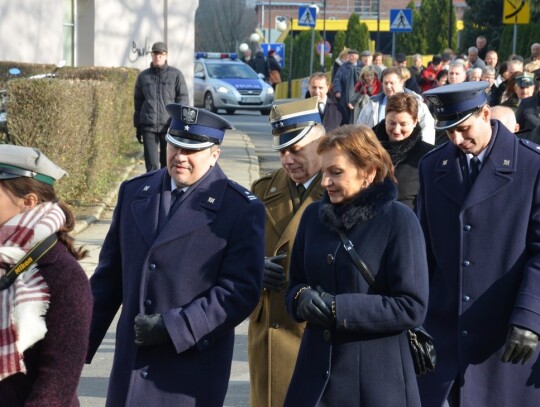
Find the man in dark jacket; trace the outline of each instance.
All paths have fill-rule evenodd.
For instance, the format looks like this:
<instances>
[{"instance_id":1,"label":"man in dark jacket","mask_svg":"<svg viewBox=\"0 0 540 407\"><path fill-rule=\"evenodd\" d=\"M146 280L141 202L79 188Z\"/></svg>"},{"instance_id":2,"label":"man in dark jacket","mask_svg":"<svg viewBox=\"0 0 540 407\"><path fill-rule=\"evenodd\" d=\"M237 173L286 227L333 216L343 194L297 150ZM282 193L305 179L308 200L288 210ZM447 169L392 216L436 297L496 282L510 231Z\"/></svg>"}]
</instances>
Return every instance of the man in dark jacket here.
<instances>
[{"instance_id":1,"label":"man in dark jacket","mask_svg":"<svg viewBox=\"0 0 540 407\"><path fill-rule=\"evenodd\" d=\"M353 117L354 106L350 103L353 95L355 86L358 80L361 67L359 61L359 52L355 49L350 49L347 54L348 58L348 62L342 64L335 76L333 82L333 89L336 99L340 102L347 114L346 120L349 124Z\"/></svg>"},{"instance_id":2,"label":"man in dark jacket","mask_svg":"<svg viewBox=\"0 0 540 407\"><path fill-rule=\"evenodd\" d=\"M536 127L540 126L540 89L532 96L521 100L518 108L516 114L517 120L521 130L529 129L533 129ZM536 77L536 82L540 81L540 77Z\"/></svg>"},{"instance_id":3,"label":"man in dark jacket","mask_svg":"<svg viewBox=\"0 0 540 407\"><path fill-rule=\"evenodd\" d=\"M217 163L224 134L231 126L224 118L205 110L176 104L166 106L173 119L167 135L167 168L142 175L122 184L112 222L101 251L97 268L91 279L94 306L87 362L91 361L116 313L122 308L117 328L114 360L105 407L161 406L166 407L223 406L229 380L234 344L234 328L248 317L257 304L261 291L264 256L264 206L248 190L228 179Z\"/></svg>"},{"instance_id":4,"label":"man in dark jacket","mask_svg":"<svg viewBox=\"0 0 540 407\"><path fill-rule=\"evenodd\" d=\"M166 166L166 145L165 136L169 122L169 117L164 106L171 103L189 104L188 90L183 75L178 69L168 65L167 60L168 51L166 43L157 42L152 45L152 62L149 68L140 73L135 84L134 99L135 110L134 115L134 123L137 140L144 145L144 156L147 171L153 171Z\"/></svg>"},{"instance_id":5,"label":"man in dark jacket","mask_svg":"<svg viewBox=\"0 0 540 407\"><path fill-rule=\"evenodd\" d=\"M345 112L343 106L336 101L332 91L329 91L329 88L326 74L321 72L316 72L310 76L308 83L308 89L309 97L318 97L318 109L322 119L322 123L327 133L328 132L342 125L347 124L347 112Z\"/></svg>"},{"instance_id":6,"label":"man in dark jacket","mask_svg":"<svg viewBox=\"0 0 540 407\"><path fill-rule=\"evenodd\" d=\"M430 276L430 299L424 327L434 336L437 353L437 368L418 380L423 406L493 406L498 405L528 407L537 406L540 398L540 380L536 350L540 328L539 276L540 262L540 187L537 181L540 175L540 154L536 145L527 140L519 139L497 120L491 120L491 113L485 92L489 82L466 82L432 89L424 93L425 99L435 107L436 129L446 130L450 142L433 150L422 159L419 166L420 186L416 208L426 237Z\"/></svg>"}]
</instances>

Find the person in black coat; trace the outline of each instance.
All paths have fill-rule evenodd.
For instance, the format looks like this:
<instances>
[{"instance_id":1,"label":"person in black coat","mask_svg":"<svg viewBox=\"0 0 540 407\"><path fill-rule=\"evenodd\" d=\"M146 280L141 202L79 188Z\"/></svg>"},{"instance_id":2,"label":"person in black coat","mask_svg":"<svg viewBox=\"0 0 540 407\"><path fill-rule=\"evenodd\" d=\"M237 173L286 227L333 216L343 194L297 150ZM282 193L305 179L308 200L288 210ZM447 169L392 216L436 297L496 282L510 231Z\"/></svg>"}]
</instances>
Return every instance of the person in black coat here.
<instances>
[{"instance_id":1,"label":"person in black coat","mask_svg":"<svg viewBox=\"0 0 540 407\"><path fill-rule=\"evenodd\" d=\"M262 51L258 51L255 56L251 61L250 65L257 74L261 74L266 82L268 80L268 76L270 69L269 64Z\"/></svg>"},{"instance_id":2,"label":"person in black coat","mask_svg":"<svg viewBox=\"0 0 540 407\"><path fill-rule=\"evenodd\" d=\"M322 72L316 72L310 76L308 83L308 93L306 94L306 98L317 96L318 100L318 106L320 115L322 119L322 123L327 133L328 132L340 126L348 123L347 118L347 113L342 105L338 103L334 95L333 91L329 90L328 80L326 74Z\"/></svg>"},{"instance_id":3,"label":"person in black coat","mask_svg":"<svg viewBox=\"0 0 540 407\"><path fill-rule=\"evenodd\" d=\"M516 113L516 117L521 130L529 129L533 129L538 126L540 126L540 95L539 97L540 89L532 96L521 100L518 108ZM536 80L537 82L540 80L537 76Z\"/></svg>"},{"instance_id":4,"label":"person in black coat","mask_svg":"<svg viewBox=\"0 0 540 407\"><path fill-rule=\"evenodd\" d=\"M245 188L227 178L217 163L225 130L232 127L225 119L206 110L172 103L166 107L173 120L166 137L168 167L127 181L121 185L111 225L100 253L99 262L91 281L94 304L87 362L91 362L119 308L121 313L116 331L116 347L105 407L132 406L223 406L229 379L234 347L234 328L248 317L257 304L261 293L264 261L264 236L265 210L263 204Z\"/></svg>"},{"instance_id":5,"label":"person in black coat","mask_svg":"<svg viewBox=\"0 0 540 407\"><path fill-rule=\"evenodd\" d=\"M358 406L417 407L420 401L413 363L405 330L421 325L426 313L428 297L428 281L425 245L418 219L410 209L395 199L397 194L391 160L371 129L364 125L345 125L324 136L318 146L323 174L321 184L326 190L322 200L311 204L303 214L296 237L291 258L290 283L286 296L287 310L295 320L307 322L293 376L286 396L285 407L337 406L341 407ZM346 234L375 278L376 290L366 281L341 242L339 229Z\"/></svg>"},{"instance_id":6,"label":"person in black coat","mask_svg":"<svg viewBox=\"0 0 540 407\"><path fill-rule=\"evenodd\" d=\"M416 198L419 188L418 164L421 158L435 146L422 141L422 130L418 123L418 103L412 95L405 93L398 93L388 98L385 119L373 128L382 145L389 153L395 168L395 173L398 183L398 200L414 210L416 205Z\"/></svg>"}]
</instances>

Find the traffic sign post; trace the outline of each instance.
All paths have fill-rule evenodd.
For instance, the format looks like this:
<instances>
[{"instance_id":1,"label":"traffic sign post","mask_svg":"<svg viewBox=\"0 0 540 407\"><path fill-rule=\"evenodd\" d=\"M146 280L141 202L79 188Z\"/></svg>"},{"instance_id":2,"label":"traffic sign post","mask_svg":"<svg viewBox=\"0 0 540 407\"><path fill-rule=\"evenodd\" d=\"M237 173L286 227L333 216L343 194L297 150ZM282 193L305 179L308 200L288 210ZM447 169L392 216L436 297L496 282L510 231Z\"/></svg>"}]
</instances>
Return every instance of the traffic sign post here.
<instances>
[{"instance_id":1,"label":"traffic sign post","mask_svg":"<svg viewBox=\"0 0 540 407\"><path fill-rule=\"evenodd\" d=\"M504 0L503 7L503 24L514 24L513 35L513 48L512 52L516 54L517 42L517 24L529 24L530 20L530 0Z\"/></svg>"},{"instance_id":2,"label":"traffic sign post","mask_svg":"<svg viewBox=\"0 0 540 407\"><path fill-rule=\"evenodd\" d=\"M301 6L299 8L298 21L298 25L301 26L315 27L316 23L316 18L317 10L315 7L309 6Z\"/></svg>"},{"instance_id":3,"label":"traffic sign post","mask_svg":"<svg viewBox=\"0 0 540 407\"><path fill-rule=\"evenodd\" d=\"M413 17L411 9L390 9L390 32L396 32L401 33L412 32L413 22Z\"/></svg>"},{"instance_id":4,"label":"traffic sign post","mask_svg":"<svg viewBox=\"0 0 540 407\"><path fill-rule=\"evenodd\" d=\"M275 51L274 57L278 62L279 63L281 68L283 69L285 65L285 44L283 43L262 43L260 45L263 52L266 57L268 56L268 51L271 49Z\"/></svg>"},{"instance_id":5,"label":"traffic sign post","mask_svg":"<svg viewBox=\"0 0 540 407\"><path fill-rule=\"evenodd\" d=\"M412 32L413 24L413 15L411 9L390 9L390 32L392 32L392 58L395 54L395 33L408 33Z\"/></svg>"}]
</instances>

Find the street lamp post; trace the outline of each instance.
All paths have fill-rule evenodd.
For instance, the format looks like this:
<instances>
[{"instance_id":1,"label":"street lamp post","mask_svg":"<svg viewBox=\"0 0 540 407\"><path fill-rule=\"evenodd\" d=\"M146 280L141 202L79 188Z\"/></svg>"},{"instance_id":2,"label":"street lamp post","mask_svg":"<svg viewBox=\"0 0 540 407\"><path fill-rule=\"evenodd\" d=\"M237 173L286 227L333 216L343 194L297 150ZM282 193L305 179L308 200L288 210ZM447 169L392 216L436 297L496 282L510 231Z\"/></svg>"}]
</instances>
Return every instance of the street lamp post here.
<instances>
[{"instance_id":1,"label":"street lamp post","mask_svg":"<svg viewBox=\"0 0 540 407\"><path fill-rule=\"evenodd\" d=\"M258 42L260 41L260 37L259 34L255 33L252 33L250 37L250 41L252 45L252 54L255 55L258 50Z\"/></svg>"}]
</instances>

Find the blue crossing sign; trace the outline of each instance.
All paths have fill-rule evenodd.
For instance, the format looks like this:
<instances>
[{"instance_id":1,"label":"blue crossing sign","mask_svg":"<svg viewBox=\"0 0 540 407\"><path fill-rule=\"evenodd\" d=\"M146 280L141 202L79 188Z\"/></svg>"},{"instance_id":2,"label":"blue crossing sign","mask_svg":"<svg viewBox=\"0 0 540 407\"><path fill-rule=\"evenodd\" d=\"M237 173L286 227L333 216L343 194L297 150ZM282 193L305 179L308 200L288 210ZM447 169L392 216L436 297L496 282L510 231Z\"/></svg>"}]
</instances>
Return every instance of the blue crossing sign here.
<instances>
[{"instance_id":1,"label":"blue crossing sign","mask_svg":"<svg viewBox=\"0 0 540 407\"><path fill-rule=\"evenodd\" d=\"M301 6L300 8L299 6L298 25L300 26L304 26L315 27L316 23L316 16L317 12L315 7L305 6Z\"/></svg>"},{"instance_id":2,"label":"blue crossing sign","mask_svg":"<svg viewBox=\"0 0 540 407\"><path fill-rule=\"evenodd\" d=\"M412 9L405 8L407 9L390 9L390 32L394 32L403 33L412 32L413 18Z\"/></svg>"}]
</instances>

